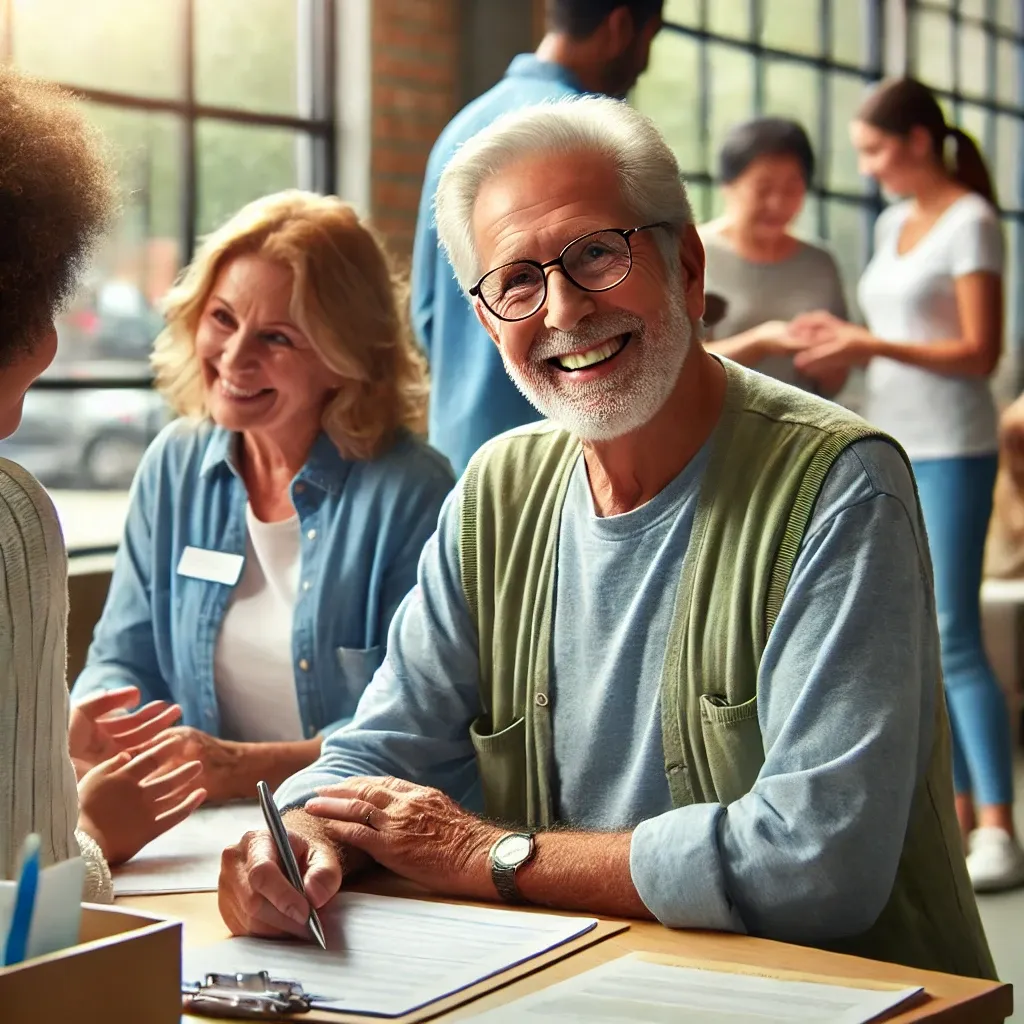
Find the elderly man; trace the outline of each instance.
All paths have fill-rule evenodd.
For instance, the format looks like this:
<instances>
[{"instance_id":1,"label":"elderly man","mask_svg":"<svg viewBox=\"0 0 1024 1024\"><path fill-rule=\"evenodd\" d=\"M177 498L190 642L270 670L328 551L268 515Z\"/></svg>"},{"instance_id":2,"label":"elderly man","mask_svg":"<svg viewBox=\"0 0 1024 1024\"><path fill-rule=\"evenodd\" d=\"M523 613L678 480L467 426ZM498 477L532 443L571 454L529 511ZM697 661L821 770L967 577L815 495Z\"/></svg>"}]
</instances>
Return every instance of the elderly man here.
<instances>
[{"instance_id":1,"label":"elderly man","mask_svg":"<svg viewBox=\"0 0 1024 1024\"><path fill-rule=\"evenodd\" d=\"M840 408L708 355L698 341L703 304L703 254L674 157L648 120L622 103L589 97L510 114L464 146L444 171L437 200L438 230L457 274L514 381L549 420L499 437L481 448L445 508L421 561L419 582L393 620L386 661L365 693L353 722L326 741L320 761L285 784L278 796L304 868L307 897L319 907L367 860L451 896L528 902L601 914L657 918L668 926L738 931L968 975L993 977L994 971L966 872L953 805L948 726L942 696L930 564L912 477L899 447ZM224 854L219 903L233 932L302 934L307 905L281 875L267 834L254 832Z\"/></svg>"}]
</instances>

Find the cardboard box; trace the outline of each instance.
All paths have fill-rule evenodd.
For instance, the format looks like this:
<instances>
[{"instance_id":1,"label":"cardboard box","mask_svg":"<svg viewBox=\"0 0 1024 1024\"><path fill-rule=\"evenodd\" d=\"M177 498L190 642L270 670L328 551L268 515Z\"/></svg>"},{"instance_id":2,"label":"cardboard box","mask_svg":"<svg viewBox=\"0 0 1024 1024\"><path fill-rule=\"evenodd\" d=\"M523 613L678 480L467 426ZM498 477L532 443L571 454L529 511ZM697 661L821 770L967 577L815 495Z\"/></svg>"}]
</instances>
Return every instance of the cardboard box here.
<instances>
[{"instance_id":1,"label":"cardboard box","mask_svg":"<svg viewBox=\"0 0 1024 1024\"><path fill-rule=\"evenodd\" d=\"M159 1024L179 1024L181 1017L181 923L118 909L84 904L79 945L0 970L0 1018L4 1024Z\"/></svg>"}]
</instances>

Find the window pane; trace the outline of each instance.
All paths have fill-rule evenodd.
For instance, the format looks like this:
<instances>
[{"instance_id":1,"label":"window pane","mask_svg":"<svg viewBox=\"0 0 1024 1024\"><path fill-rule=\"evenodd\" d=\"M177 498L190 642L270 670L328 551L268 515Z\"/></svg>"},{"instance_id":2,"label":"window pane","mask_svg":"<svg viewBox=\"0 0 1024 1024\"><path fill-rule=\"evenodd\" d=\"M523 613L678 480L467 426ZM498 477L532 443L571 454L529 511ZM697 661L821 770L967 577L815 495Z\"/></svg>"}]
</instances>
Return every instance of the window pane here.
<instances>
[{"instance_id":1,"label":"window pane","mask_svg":"<svg viewBox=\"0 0 1024 1024\"><path fill-rule=\"evenodd\" d=\"M195 0L195 55L196 97L202 103L277 113L295 113L297 109L297 0Z\"/></svg>"},{"instance_id":2,"label":"window pane","mask_svg":"<svg viewBox=\"0 0 1024 1024\"><path fill-rule=\"evenodd\" d=\"M266 128L209 120L197 124L198 172L198 234L204 234L216 228L247 203L264 195L296 186L298 147L302 135L289 130Z\"/></svg>"},{"instance_id":3,"label":"window pane","mask_svg":"<svg viewBox=\"0 0 1024 1024\"><path fill-rule=\"evenodd\" d=\"M947 15L926 10L919 10L914 18L915 70L917 76L933 87L941 89L953 89L951 54L952 50L952 21Z\"/></svg>"},{"instance_id":4,"label":"window pane","mask_svg":"<svg viewBox=\"0 0 1024 1024\"><path fill-rule=\"evenodd\" d=\"M750 40L753 32L749 16L750 0L714 0L707 4L708 30L713 33Z\"/></svg>"},{"instance_id":5,"label":"window pane","mask_svg":"<svg viewBox=\"0 0 1024 1024\"><path fill-rule=\"evenodd\" d=\"M983 29L963 23L958 33L960 90L965 94L982 97L987 96L987 79L988 57L987 34Z\"/></svg>"},{"instance_id":6,"label":"window pane","mask_svg":"<svg viewBox=\"0 0 1024 1024\"><path fill-rule=\"evenodd\" d=\"M865 0L848 0L845 2L832 4L832 56L837 61L851 65L862 66L866 65L868 52L867 37L868 24L865 14Z\"/></svg>"},{"instance_id":7,"label":"window pane","mask_svg":"<svg viewBox=\"0 0 1024 1024\"><path fill-rule=\"evenodd\" d=\"M987 20L987 0L961 0L961 14L970 17Z\"/></svg>"},{"instance_id":8,"label":"window pane","mask_svg":"<svg viewBox=\"0 0 1024 1024\"><path fill-rule=\"evenodd\" d=\"M808 193L804 204L800 213L792 226L793 233L799 237L813 242L820 238L820 227L819 214L821 199L816 194Z\"/></svg>"},{"instance_id":9,"label":"window pane","mask_svg":"<svg viewBox=\"0 0 1024 1024\"><path fill-rule=\"evenodd\" d=\"M828 244L839 266L851 316L855 316L856 306L855 300L858 281L866 265L867 256L866 245L866 208L859 204L834 201L828 203Z\"/></svg>"},{"instance_id":10,"label":"window pane","mask_svg":"<svg viewBox=\"0 0 1024 1024\"><path fill-rule=\"evenodd\" d=\"M815 69L791 62L770 59L765 61L765 113L774 116L783 116L796 120L803 126L811 140L815 153L819 155L820 145L819 130L820 75Z\"/></svg>"},{"instance_id":11,"label":"window pane","mask_svg":"<svg viewBox=\"0 0 1024 1024\"><path fill-rule=\"evenodd\" d=\"M728 131L737 123L753 116L754 104L755 62L751 55L727 46L708 44L709 74L710 137L712 166L716 165L718 152Z\"/></svg>"},{"instance_id":12,"label":"window pane","mask_svg":"<svg viewBox=\"0 0 1024 1024\"><path fill-rule=\"evenodd\" d=\"M762 45L778 49L814 55L820 55L820 0L764 0Z\"/></svg>"},{"instance_id":13,"label":"window pane","mask_svg":"<svg viewBox=\"0 0 1024 1024\"><path fill-rule=\"evenodd\" d=\"M1012 30L1019 31L1024 27L1024 7L1019 0L996 0L996 20L999 25Z\"/></svg>"},{"instance_id":14,"label":"window pane","mask_svg":"<svg viewBox=\"0 0 1024 1024\"><path fill-rule=\"evenodd\" d=\"M27 72L70 85L164 97L182 94L180 0L120 0L13 0L13 54L15 63Z\"/></svg>"},{"instance_id":15,"label":"window pane","mask_svg":"<svg viewBox=\"0 0 1024 1024\"><path fill-rule=\"evenodd\" d=\"M849 126L869 87L860 79L851 75L831 74L830 146L828 156L828 187L832 192L866 192L867 184L858 171L858 157L850 139Z\"/></svg>"},{"instance_id":16,"label":"window pane","mask_svg":"<svg viewBox=\"0 0 1024 1024\"><path fill-rule=\"evenodd\" d=\"M654 120L673 150L683 172L701 172L709 170L704 166L699 119L700 104L699 91L699 61L700 45L696 39L679 33L662 31L653 42L648 70L638 80L632 97L635 106Z\"/></svg>"},{"instance_id":17,"label":"window pane","mask_svg":"<svg viewBox=\"0 0 1024 1024\"><path fill-rule=\"evenodd\" d=\"M997 98L1001 102L1017 106L1021 101L1021 63L1024 52L1019 44L999 38L996 43L996 82Z\"/></svg>"},{"instance_id":18,"label":"window pane","mask_svg":"<svg viewBox=\"0 0 1024 1024\"><path fill-rule=\"evenodd\" d=\"M1007 116L996 116L996 149L994 167L990 158L990 170L994 176L998 199L1002 207L1007 210L1020 210L1021 204L1020 172L1022 151L1021 146L1021 123L1018 118Z\"/></svg>"},{"instance_id":19,"label":"window pane","mask_svg":"<svg viewBox=\"0 0 1024 1024\"><path fill-rule=\"evenodd\" d=\"M693 183L687 185L688 194L696 223L700 224L711 218L711 187L703 183Z\"/></svg>"},{"instance_id":20,"label":"window pane","mask_svg":"<svg viewBox=\"0 0 1024 1024\"><path fill-rule=\"evenodd\" d=\"M663 21L692 28L699 28L701 23L700 11L701 5L700 0L667 0L663 9Z\"/></svg>"},{"instance_id":21,"label":"window pane","mask_svg":"<svg viewBox=\"0 0 1024 1024\"><path fill-rule=\"evenodd\" d=\"M984 152L987 130L988 113L984 108L970 104L964 103L961 107L960 115L957 122L961 128L971 135L978 147Z\"/></svg>"},{"instance_id":22,"label":"window pane","mask_svg":"<svg viewBox=\"0 0 1024 1024\"><path fill-rule=\"evenodd\" d=\"M110 141L116 154L123 205L116 227L108 236L71 307L58 319L58 356L49 373L54 376L86 379L90 376L149 377L148 360L151 345L162 323L156 306L173 282L180 267L179 224L181 188L181 124L174 115L133 111L97 105L87 109L90 117Z\"/></svg>"}]
</instances>

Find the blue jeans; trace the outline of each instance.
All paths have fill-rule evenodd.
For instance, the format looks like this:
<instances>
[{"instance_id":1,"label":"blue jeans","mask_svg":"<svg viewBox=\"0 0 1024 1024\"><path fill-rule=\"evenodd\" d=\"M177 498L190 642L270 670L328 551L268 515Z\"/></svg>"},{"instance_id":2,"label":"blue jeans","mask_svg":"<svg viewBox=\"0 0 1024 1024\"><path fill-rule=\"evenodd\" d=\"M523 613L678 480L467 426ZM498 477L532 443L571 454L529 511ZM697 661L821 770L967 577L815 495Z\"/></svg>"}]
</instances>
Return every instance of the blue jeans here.
<instances>
[{"instance_id":1,"label":"blue jeans","mask_svg":"<svg viewBox=\"0 0 1024 1024\"><path fill-rule=\"evenodd\" d=\"M1012 804L1012 758L1008 713L1005 699L988 662L982 639L980 605L983 554L992 507L992 498L997 468L997 455L913 461L933 564L944 682L952 728L954 785L958 795L972 795L979 805Z\"/></svg>"}]
</instances>

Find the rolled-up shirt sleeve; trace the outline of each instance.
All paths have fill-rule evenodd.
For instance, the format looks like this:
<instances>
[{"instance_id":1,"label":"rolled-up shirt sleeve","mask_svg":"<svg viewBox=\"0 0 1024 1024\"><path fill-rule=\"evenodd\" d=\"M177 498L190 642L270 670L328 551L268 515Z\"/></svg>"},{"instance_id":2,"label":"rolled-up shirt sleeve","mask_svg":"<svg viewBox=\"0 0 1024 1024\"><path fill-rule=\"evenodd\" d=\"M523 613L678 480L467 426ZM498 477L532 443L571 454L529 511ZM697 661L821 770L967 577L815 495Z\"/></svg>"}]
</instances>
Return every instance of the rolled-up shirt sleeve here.
<instances>
[{"instance_id":1,"label":"rolled-up shirt sleeve","mask_svg":"<svg viewBox=\"0 0 1024 1024\"><path fill-rule=\"evenodd\" d=\"M895 450L881 441L857 445L869 458L847 452L845 467L861 465L869 488L840 480L827 481L797 561L782 609L764 652L758 677L758 717L765 750L764 764L752 791L729 805L701 804L675 809L641 823L633 833L630 868L633 881L647 908L668 926L747 932L801 943L858 934L873 924L890 896L903 846L914 789L926 770L931 748L939 663L929 561L910 475Z\"/></svg>"},{"instance_id":2,"label":"rolled-up shirt sleeve","mask_svg":"<svg viewBox=\"0 0 1024 1024\"><path fill-rule=\"evenodd\" d=\"M320 759L285 782L275 796L282 808L300 806L320 788L353 776L394 776L440 789L473 810L479 801L478 776L469 728L480 712L477 634L462 589L459 556L459 519L461 488L450 495L441 511L437 532L426 543L420 560L416 585L400 605L389 630L386 658L360 699L353 720L326 738Z\"/></svg>"}]
</instances>

